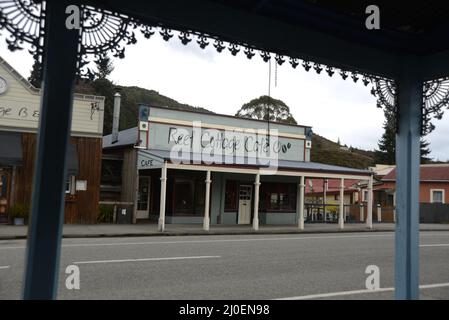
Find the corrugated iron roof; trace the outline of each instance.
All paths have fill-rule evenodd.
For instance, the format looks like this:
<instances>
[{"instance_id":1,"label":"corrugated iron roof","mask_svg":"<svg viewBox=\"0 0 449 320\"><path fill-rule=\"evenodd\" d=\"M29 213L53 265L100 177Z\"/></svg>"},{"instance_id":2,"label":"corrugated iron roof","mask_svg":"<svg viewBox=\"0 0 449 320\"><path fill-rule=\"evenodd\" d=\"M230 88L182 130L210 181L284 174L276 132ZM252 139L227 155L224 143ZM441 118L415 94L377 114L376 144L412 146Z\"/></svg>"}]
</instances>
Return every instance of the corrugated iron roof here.
<instances>
[{"instance_id":1,"label":"corrugated iron roof","mask_svg":"<svg viewBox=\"0 0 449 320\"><path fill-rule=\"evenodd\" d=\"M420 170L420 181L449 181L449 164L434 164L432 165L421 165ZM396 168L388 174L382 178L382 181L396 181Z\"/></svg>"}]
</instances>

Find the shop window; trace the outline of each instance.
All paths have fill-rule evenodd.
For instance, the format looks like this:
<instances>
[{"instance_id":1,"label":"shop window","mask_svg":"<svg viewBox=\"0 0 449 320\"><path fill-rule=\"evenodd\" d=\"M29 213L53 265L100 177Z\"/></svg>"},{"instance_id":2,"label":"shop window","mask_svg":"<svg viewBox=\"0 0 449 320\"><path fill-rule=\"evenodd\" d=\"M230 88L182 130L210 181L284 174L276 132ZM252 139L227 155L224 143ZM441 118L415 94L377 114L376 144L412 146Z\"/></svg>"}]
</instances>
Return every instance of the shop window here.
<instances>
[{"instance_id":1,"label":"shop window","mask_svg":"<svg viewBox=\"0 0 449 320\"><path fill-rule=\"evenodd\" d=\"M7 197L8 179L7 179L8 177L5 173L4 175L0 175L0 197L4 197L5 198Z\"/></svg>"},{"instance_id":2,"label":"shop window","mask_svg":"<svg viewBox=\"0 0 449 320\"><path fill-rule=\"evenodd\" d=\"M296 188L294 184L280 183L261 183L260 193L259 210L264 211L277 211L290 212L296 210Z\"/></svg>"},{"instance_id":3,"label":"shop window","mask_svg":"<svg viewBox=\"0 0 449 320\"><path fill-rule=\"evenodd\" d=\"M275 193L270 193L270 204L269 208L274 210L278 210L279 209L278 204L278 194L277 192Z\"/></svg>"},{"instance_id":4,"label":"shop window","mask_svg":"<svg viewBox=\"0 0 449 320\"><path fill-rule=\"evenodd\" d=\"M197 180L195 186L195 193L194 191L195 197L195 214L200 215L204 214L205 200L205 184L204 180Z\"/></svg>"},{"instance_id":5,"label":"shop window","mask_svg":"<svg viewBox=\"0 0 449 320\"><path fill-rule=\"evenodd\" d=\"M232 180L228 180L226 181L225 192L225 203L224 210L227 211L237 211L237 189L238 185L237 181Z\"/></svg>"},{"instance_id":6,"label":"shop window","mask_svg":"<svg viewBox=\"0 0 449 320\"><path fill-rule=\"evenodd\" d=\"M193 181L184 180L180 180L176 179L175 182L174 207L175 205L174 211L175 213L188 214L193 214L194 192L194 188Z\"/></svg>"}]
</instances>

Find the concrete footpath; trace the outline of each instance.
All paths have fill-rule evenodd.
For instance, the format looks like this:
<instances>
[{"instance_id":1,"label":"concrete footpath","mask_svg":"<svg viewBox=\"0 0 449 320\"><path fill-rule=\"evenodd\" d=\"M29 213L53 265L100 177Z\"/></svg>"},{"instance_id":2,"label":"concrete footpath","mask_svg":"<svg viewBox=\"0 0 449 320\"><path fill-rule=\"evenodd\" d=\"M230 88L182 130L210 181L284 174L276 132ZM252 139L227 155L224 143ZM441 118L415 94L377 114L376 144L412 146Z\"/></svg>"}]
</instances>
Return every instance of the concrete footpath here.
<instances>
[{"instance_id":1,"label":"concrete footpath","mask_svg":"<svg viewBox=\"0 0 449 320\"><path fill-rule=\"evenodd\" d=\"M157 224L135 224L131 225L123 224L100 224L90 225L68 224L63 226L63 238L109 237L126 237L149 236L173 236L196 235L217 235L270 234L292 234L325 233L360 232L379 232L394 231L395 224L391 223L373 223L373 229L368 229L364 223L348 223L343 230L339 229L336 223L313 223L306 224L304 230L299 230L297 226L292 225L266 226L261 226L258 231L253 231L250 225L211 225L210 231L204 231L201 224L167 224L164 232L157 232ZM28 226L0 225L0 240L15 239L26 239ZM420 224L420 231L449 231L449 224Z\"/></svg>"}]
</instances>

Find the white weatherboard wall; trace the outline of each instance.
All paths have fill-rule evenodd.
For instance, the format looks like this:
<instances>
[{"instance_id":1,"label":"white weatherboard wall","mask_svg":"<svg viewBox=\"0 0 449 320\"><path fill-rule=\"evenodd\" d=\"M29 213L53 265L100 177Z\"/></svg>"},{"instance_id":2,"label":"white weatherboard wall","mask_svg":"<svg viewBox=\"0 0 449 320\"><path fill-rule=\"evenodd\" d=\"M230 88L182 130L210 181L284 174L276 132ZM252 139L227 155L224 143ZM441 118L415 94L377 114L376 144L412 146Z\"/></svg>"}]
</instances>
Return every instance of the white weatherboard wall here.
<instances>
[{"instance_id":1,"label":"white weatherboard wall","mask_svg":"<svg viewBox=\"0 0 449 320\"><path fill-rule=\"evenodd\" d=\"M0 130L4 130L24 132L36 132L38 127L39 120L40 98L40 91L34 87L1 58L0 59L0 82L3 82L1 78L6 81L6 90L0 96ZM102 137L103 127L104 97L74 94L74 100L71 131L73 136Z\"/></svg>"}]
</instances>

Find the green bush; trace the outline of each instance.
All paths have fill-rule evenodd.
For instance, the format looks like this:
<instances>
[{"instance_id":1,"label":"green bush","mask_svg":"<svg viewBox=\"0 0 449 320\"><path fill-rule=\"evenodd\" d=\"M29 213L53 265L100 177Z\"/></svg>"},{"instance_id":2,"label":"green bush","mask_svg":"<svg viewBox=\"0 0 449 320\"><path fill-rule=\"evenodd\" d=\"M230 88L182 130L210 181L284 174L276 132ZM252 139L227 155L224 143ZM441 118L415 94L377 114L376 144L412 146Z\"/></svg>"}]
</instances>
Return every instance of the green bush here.
<instances>
[{"instance_id":1,"label":"green bush","mask_svg":"<svg viewBox=\"0 0 449 320\"><path fill-rule=\"evenodd\" d=\"M97 223L112 223L113 221L113 205L104 204L100 204L99 207L99 215L97 219Z\"/></svg>"},{"instance_id":2,"label":"green bush","mask_svg":"<svg viewBox=\"0 0 449 320\"><path fill-rule=\"evenodd\" d=\"M29 208L27 205L20 203L16 203L9 208L9 214L11 218L28 218L29 212Z\"/></svg>"}]
</instances>

